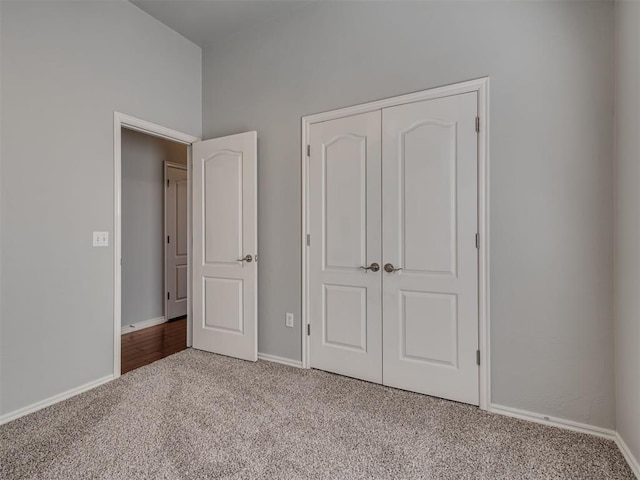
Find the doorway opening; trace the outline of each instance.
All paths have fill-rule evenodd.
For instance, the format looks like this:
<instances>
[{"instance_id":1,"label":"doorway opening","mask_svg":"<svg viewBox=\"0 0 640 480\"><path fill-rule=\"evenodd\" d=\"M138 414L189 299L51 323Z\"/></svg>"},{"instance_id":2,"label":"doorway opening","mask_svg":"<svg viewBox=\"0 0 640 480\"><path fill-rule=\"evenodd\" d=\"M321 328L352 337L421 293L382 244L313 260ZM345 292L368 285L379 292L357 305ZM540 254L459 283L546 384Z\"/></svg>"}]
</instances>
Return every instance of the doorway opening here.
<instances>
[{"instance_id":1,"label":"doorway opening","mask_svg":"<svg viewBox=\"0 0 640 480\"><path fill-rule=\"evenodd\" d=\"M190 317L191 309L190 280L190 167L191 145L197 138L115 112L114 117L114 191L115 195L114 248L115 281L114 288L114 377L190 347Z\"/></svg>"},{"instance_id":2,"label":"doorway opening","mask_svg":"<svg viewBox=\"0 0 640 480\"><path fill-rule=\"evenodd\" d=\"M187 157L186 195L187 211L186 228L186 346L251 361L257 361L257 281L258 277L257 210L257 131L250 131L203 141L198 138L120 113L114 112L114 365L114 378L120 377L122 364L121 351L123 277L122 232L123 228L122 159L123 128L186 145ZM185 268L176 257L176 283ZM184 298L184 275L182 285L176 285L175 294L180 298ZM164 234L163 241L177 241ZM171 300L171 293L165 289L167 300ZM176 194L181 191L176 185Z\"/></svg>"},{"instance_id":3,"label":"doorway opening","mask_svg":"<svg viewBox=\"0 0 640 480\"><path fill-rule=\"evenodd\" d=\"M188 147L184 144L123 128L121 134L121 223L122 273L121 314L122 330L121 342L122 374L140 367L186 348L187 302L187 267L188 263L187 240L187 194L188 186L187 169Z\"/></svg>"}]
</instances>

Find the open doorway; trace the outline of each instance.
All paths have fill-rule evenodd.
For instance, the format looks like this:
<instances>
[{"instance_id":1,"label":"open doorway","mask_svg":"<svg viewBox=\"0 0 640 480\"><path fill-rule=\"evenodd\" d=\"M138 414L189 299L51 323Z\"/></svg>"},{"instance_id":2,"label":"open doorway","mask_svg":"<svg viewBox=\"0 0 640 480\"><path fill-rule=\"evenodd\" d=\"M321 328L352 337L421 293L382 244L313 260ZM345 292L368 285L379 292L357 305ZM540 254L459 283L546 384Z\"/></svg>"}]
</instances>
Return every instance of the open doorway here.
<instances>
[{"instance_id":1,"label":"open doorway","mask_svg":"<svg viewBox=\"0 0 640 480\"><path fill-rule=\"evenodd\" d=\"M122 127L121 134L121 363L121 373L125 373L187 348L188 264L188 145Z\"/></svg>"},{"instance_id":2,"label":"open doorway","mask_svg":"<svg viewBox=\"0 0 640 480\"><path fill-rule=\"evenodd\" d=\"M166 311L170 308L165 304L163 319L157 320L159 324L142 330L123 316L123 295L128 295L126 281L123 282L123 268L126 261L123 257L123 213L127 207L123 203L123 153L123 135L129 130L182 145L187 154L186 187L187 198L186 241L187 258L186 269L186 342L178 341L180 345L252 361L257 361L257 281L258 277L257 212L257 132L251 131L203 141L199 138L114 111L114 350L114 379L121 375L123 325L131 330L124 335L133 335L159 326L170 327L176 322L167 322ZM163 357L158 353L147 352L145 361L151 362ZM184 294L184 276L175 290L178 297ZM167 300L172 298L165 285L161 292ZM176 262L176 283L180 281L177 275L184 265ZM171 240L164 231L161 239L163 243ZM168 335L163 331L161 337L168 344ZM162 187L166 185L167 178L163 177ZM143 220L145 214L140 214L137 218Z\"/></svg>"}]
</instances>

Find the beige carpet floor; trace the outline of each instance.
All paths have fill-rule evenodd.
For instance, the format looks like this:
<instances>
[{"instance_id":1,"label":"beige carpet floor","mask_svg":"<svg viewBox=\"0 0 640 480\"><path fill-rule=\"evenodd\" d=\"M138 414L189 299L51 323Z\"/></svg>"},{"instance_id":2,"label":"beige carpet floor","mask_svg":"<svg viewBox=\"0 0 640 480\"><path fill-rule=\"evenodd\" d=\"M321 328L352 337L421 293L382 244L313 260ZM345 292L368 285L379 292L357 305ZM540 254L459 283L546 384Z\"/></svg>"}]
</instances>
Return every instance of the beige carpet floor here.
<instances>
[{"instance_id":1,"label":"beige carpet floor","mask_svg":"<svg viewBox=\"0 0 640 480\"><path fill-rule=\"evenodd\" d=\"M632 473L612 441L482 412L474 407L402 391L313 370L303 370L267 362L250 363L188 349L130 373L113 382L0 427L0 479L365 479L633 479Z\"/></svg>"}]
</instances>

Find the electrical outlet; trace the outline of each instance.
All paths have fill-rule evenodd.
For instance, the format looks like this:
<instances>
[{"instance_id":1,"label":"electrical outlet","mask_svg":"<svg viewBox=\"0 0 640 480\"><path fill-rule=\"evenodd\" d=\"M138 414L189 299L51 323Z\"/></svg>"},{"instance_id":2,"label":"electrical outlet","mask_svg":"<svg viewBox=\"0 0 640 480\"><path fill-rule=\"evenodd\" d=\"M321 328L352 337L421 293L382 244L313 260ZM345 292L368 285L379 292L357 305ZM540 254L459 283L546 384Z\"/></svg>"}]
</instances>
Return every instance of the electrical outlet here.
<instances>
[{"instance_id":1,"label":"electrical outlet","mask_svg":"<svg viewBox=\"0 0 640 480\"><path fill-rule=\"evenodd\" d=\"M294 326L294 314L292 313L286 313L285 323L286 327L293 328Z\"/></svg>"},{"instance_id":2,"label":"electrical outlet","mask_svg":"<svg viewBox=\"0 0 640 480\"><path fill-rule=\"evenodd\" d=\"M109 233L107 232L95 232L94 230L93 235L93 246L96 247L105 247L109 245Z\"/></svg>"}]
</instances>

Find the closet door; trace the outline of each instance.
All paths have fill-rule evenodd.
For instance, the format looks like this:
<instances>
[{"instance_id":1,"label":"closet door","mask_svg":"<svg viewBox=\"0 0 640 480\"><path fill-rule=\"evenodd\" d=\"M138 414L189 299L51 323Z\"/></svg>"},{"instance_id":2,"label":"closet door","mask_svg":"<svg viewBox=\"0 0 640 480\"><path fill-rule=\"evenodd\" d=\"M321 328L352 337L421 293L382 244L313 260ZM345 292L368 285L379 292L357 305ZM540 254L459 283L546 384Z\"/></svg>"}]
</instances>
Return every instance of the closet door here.
<instances>
[{"instance_id":1,"label":"closet door","mask_svg":"<svg viewBox=\"0 0 640 480\"><path fill-rule=\"evenodd\" d=\"M475 129L477 110L476 92L383 109L383 284L384 352L383 381L386 385L477 405L479 401L479 371L476 362L476 351L478 347L478 269L475 239L477 230L477 135Z\"/></svg>"},{"instance_id":2,"label":"closet door","mask_svg":"<svg viewBox=\"0 0 640 480\"><path fill-rule=\"evenodd\" d=\"M310 358L311 367L379 383L382 378L381 289L381 111L368 113L310 125L309 194L309 228L310 232L309 265Z\"/></svg>"}]
</instances>

